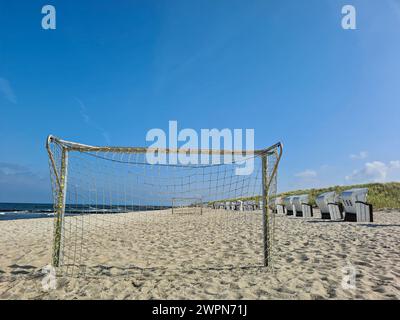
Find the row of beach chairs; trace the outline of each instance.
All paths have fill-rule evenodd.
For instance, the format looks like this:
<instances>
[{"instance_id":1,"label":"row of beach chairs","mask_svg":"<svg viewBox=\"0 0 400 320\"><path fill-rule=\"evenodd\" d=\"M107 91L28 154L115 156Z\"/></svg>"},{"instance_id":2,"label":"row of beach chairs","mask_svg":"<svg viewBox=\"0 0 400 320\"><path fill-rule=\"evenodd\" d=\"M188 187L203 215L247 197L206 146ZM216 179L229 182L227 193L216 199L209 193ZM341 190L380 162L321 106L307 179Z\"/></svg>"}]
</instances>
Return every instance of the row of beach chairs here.
<instances>
[{"instance_id":1,"label":"row of beach chairs","mask_svg":"<svg viewBox=\"0 0 400 320\"><path fill-rule=\"evenodd\" d=\"M222 209L226 210L243 211L251 211L258 210L262 208L262 202L260 201L256 201L252 200L244 201L239 200L235 201L230 201L216 202L211 205L213 209Z\"/></svg>"},{"instance_id":2,"label":"row of beach chairs","mask_svg":"<svg viewBox=\"0 0 400 320\"><path fill-rule=\"evenodd\" d=\"M358 222L373 222L373 208L371 204L367 203L368 188L357 188L344 191L339 195L335 191L323 193L317 196L315 200L317 205L320 210L322 219L338 220ZM289 196L282 199L278 197L275 201L275 212L279 214L285 214L289 216L309 218L314 217L313 208L309 203L309 198L307 194L301 195Z\"/></svg>"}]
</instances>

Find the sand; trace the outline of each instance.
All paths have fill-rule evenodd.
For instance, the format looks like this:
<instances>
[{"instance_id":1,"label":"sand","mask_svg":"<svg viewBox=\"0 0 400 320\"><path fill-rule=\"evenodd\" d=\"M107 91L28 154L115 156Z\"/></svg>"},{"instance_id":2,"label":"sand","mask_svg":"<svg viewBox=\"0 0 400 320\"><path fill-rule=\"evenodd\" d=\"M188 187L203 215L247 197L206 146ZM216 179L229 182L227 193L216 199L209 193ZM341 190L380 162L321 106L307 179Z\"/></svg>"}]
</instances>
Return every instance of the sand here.
<instances>
[{"instance_id":1,"label":"sand","mask_svg":"<svg viewBox=\"0 0 400 320\"><path fill-rule=\"evenodd\" d=\"M86 265L86 269L70 267L59 269L56 289L45 290L42 270L51 260L51 247L53 219L39 219L0 221L0 299L400 299L400 212L392 210L375 212L374 223L360 223L324 221L318 218L308 219L280 216L275 217L275 236L272 268L263 267L262 233L261 212L238 213L228 212L205 212L201 215L174 215L169 212L153 212L116 215L98 215L84 218L66 217L66 239L64 245L64 263L78 263ZM348 286L344 276L349 269L356 272L355 282Z\"/></svg>"}]
</instances>

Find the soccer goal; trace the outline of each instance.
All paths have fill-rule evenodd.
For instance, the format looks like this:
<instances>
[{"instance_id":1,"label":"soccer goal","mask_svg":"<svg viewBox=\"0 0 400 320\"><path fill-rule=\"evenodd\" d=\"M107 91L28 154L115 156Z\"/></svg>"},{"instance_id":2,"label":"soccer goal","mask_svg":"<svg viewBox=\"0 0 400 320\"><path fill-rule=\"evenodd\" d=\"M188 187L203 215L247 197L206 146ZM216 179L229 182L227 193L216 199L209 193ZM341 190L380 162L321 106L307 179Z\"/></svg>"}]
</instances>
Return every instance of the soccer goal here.
<instances>
[{"instance_id":1,"label":"soccer goal","mask_svg":"<svg viewBox=\"0 0 400 320\"><path fill-rule=\"evenodd\" d=\"M46 145L49 157L55 216L54 220L52 264L60 272L69 274L92 273L98 274L121 273L158 267L167 268L215 268L268 265L271 260L273 215L270 215L270 204L276 194L278 165L282 154L282 145L278 143L266 149L253 151L249 155L255 168L247 174L237 175L237 168L243 167L243 161L236 161L235 154L243 155L243 151L219 150L204 150L156 149L129 147L92 146L63 140L49 135ZM160 154L177 154L190 152L199 157L221 158L205 164L150 163L146 155L150 151ZM231 161L226 161L226 155L231 155Z\"/></svg>"}]
</instances>

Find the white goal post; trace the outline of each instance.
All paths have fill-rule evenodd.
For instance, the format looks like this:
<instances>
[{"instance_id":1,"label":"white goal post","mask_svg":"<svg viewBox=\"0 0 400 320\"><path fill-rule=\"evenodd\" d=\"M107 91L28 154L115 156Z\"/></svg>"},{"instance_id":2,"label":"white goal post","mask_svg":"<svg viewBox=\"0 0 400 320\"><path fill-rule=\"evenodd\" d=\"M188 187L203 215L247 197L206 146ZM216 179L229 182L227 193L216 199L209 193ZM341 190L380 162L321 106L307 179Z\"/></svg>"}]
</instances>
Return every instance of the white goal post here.
<instances>
[{"instance_id":1,"label":"white goal post","mask_svg":"<svg viewBox=\"0 0 400 320\"><path fill-rule=\"evenodd\" d=\"M266 149L252 151L254 159L254 171L247 175L235 175L235 168L241 165L234 160L230 163L185 165L175 164L151 164L146 161L146 152L152 149L141 147L128 147L92 146L68 141L49 135L46 142L49 159L55 213L53 237L52 266L74 273L84 268L116 267L120 268L169 266L172 260L179 265L211 266L210 253L221 251L221 260L211 260L218 267L240 265L245 262L256 264L258 259L265 266L269 265L272 237L272 218L269 205L276 195L278 166L282 153L282 144L278 143ZM221 150L199 150L155 149L160 153L173 153L190 152L195 154L222 157L227 154L243 154L243 151ZM235 207L216 207L216 203L228 203L242 203ZM171 261L160 259L160 253L168 255ZM249 245L251 250L240 250L242 245ZM195 252L194 256L186 256L181 252ZM251 206L243 206L242 202L255 204ZM238 235L247 240L244 244ZM155 251L155 246L163 246ZM232 250L232 246L237 246L237 250Z\"/></svg>"}]
</instances>

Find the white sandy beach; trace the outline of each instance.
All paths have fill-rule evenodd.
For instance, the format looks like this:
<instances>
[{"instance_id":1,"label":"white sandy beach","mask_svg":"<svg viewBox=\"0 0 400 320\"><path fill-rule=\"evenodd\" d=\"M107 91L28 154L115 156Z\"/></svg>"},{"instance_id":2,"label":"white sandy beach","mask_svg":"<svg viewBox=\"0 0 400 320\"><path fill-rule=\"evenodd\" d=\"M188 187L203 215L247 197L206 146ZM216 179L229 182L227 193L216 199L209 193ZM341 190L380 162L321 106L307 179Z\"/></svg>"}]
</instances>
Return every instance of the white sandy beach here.
<instances>
[{"instance_id":1,"label":"white sandy beach","mask_svg":"<svg viewBox=\"0 0 400 320\"><path fill-rule=\"evenodd\" d=\"M42 286L42 267L51 262L51 247L53 219L39 219L0 221L0 299L400 299L400 212L387 210L374 213L374 223L336 222L280 216L276 216L273 269L262 268L261 223L261 214L254 212L241 216L237 213L227 212L223 213L207 212L200 216L186 216L145 212L131 214L94 216L83 219L68 217L66 230L75 245L65 249L65 263L73 257L88 266L85 277L58 276L56 290L45 291ZM350 263L357 271L355 289L347 289L342 286L344 269Z\"/></svg>"}]
</instances>

